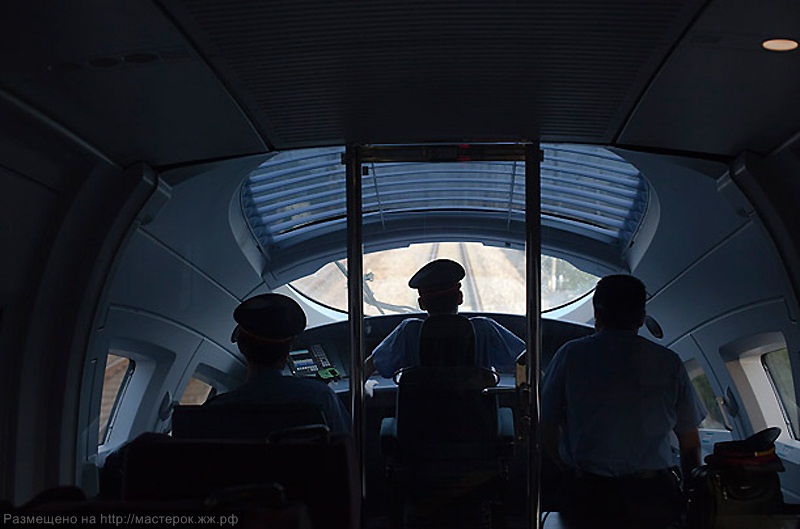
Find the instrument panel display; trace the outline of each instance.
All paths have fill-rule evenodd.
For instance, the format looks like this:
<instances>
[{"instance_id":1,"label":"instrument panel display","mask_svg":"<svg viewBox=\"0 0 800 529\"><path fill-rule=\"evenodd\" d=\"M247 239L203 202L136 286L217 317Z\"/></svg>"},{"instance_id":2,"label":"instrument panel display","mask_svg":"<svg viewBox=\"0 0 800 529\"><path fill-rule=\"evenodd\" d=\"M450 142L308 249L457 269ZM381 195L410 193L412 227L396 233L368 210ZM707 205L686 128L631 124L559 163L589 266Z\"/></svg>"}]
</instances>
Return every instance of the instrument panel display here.
<instances>
[{"instance_id":1,"label":"instrument panel display","mask_svg":"<svg viewBox=\"0 0 800 529\"><path fill-rule=\"evenodd\" d=\"M315 344L307 348L297 349L289 353L289 368L293 375L298 376L319 378L327 381L334 380L338 380L340 376L337 370L332 365L321 345Z\"/></svg>"}]
</instances>

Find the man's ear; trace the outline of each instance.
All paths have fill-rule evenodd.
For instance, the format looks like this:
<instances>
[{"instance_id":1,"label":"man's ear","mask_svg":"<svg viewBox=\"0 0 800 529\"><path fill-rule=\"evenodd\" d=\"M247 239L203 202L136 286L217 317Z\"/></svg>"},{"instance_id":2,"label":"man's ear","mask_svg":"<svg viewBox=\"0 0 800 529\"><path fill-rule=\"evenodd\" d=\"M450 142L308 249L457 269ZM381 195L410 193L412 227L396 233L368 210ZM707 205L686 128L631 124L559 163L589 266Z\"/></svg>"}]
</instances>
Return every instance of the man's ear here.
<instances>
[{"instance_id":1,"label":"man's ear","mask_svg":"<svg viewBox=\"0 0 800 529\"><path fill-rule=\"evenodd\" d=\"M427 310L426 305L422 297L419 297L418 300L418 304L420 309L423 310Z\"/></svg>"},{"instance_id":2,"label":"man's ear","mask_svg":"<svg viewBox=\"0 0 800 529\"><path fill-rule=\"evenodd\" d=\"M458 301L458 305L464 304L463 303L464 301L463 292L459 290Z\"/></svg>"}]
</instances>

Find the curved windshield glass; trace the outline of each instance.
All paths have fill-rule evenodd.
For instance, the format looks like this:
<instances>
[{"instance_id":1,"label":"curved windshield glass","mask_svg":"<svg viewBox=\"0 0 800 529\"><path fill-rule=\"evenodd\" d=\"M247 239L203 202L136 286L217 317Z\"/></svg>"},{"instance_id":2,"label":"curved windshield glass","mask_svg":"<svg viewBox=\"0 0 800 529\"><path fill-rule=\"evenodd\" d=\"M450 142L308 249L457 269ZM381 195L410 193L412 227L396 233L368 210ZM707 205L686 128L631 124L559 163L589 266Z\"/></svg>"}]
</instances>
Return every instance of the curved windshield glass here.
<instances>
[{"instance_id":1,"label":"curved windshield glass","mask_svg":"<svg viewBox=\"0 0 800 529\"><path fill-rule=\"evenodd\" d=\"M459 310L470 312L491 312L517 314L525 314L525 253L520 250L487 246L477 243L444 242L411 245L407 247L377 252L364 255L364 298L366 315L418 312L417 292L407 287L408 280L421 266L434 259L445 258L460 262L468 272L462 283L464 303ZM561 306L582 296L594 288L598 278L580 270L564 260L549 256L542 256L542 307L546 310ZM292 282L291 286L303 295L318 303L340 311L347 311L346 259L325 265L314 274Z\"/></svg>"}]
</instances>

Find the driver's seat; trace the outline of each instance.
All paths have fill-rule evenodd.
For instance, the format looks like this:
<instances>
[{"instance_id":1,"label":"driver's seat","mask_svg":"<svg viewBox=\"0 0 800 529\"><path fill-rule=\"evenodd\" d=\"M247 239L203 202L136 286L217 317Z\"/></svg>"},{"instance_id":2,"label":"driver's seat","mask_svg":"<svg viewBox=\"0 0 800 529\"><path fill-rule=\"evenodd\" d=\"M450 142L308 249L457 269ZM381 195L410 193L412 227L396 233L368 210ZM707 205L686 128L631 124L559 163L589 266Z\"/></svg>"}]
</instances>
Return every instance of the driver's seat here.
<instances>
[{"instance_id":1,"label":"driver's seat","mask_svg":"<svg viewBox=\"0 0 800 529\"><path fill-rule=\"evenodd\" d=\"M391 482L401 495L406 524L414 526L414 521L430 522L419 506L437 504L436 512L443 517L437 523L473 525L476 517L490 518L486 502L494 493L504 473L505 461L513 444L513 422L510 409L505 408L500 421L496 396L486 389L496 386L500 378L495 371L475 366L476 356L474 330L468 318L457 315L434 315L425 320L420 333L420 366L401 370L394 377L398 385L396 417L384 418L381 427L381 450ZM459 519L469 515L470 520Z\"/></svg>"},{"instance_id":2,"label":"driver's seat","mask_svg":"<svg viewBox=\"0 0 800 529\"><path fill-rule=\"evenodd\" d=\"M468 318L457 314L437 314L426 317L420 330L419 344L420 366L432 368L437 367L475 367L477 362L475 332L471 322Z\"/></svg>"}]
</instances>

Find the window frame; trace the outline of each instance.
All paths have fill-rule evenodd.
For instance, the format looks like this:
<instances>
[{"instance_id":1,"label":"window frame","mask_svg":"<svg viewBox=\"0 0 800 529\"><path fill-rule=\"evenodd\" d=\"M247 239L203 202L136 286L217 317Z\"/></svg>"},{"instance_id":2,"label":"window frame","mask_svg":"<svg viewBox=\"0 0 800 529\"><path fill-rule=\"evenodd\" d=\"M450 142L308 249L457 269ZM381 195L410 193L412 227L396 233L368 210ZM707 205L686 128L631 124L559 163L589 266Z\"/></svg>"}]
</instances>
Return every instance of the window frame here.
<instances>
[{"instance_id":1,"label":"window frame","mask_svg":"<svg viewBox=\"0 0 800 529\"><path fill-rule=\"evenodd\" d=\"M795 410L798 410L798 406L796 394L796 387L792 370L788 347L785 346L769 352L763 353L760 357L761 364L766 374L774 393L787 428L787 432L792 439L796 440L800 439L800 417L793 421L785 400L783 391L779 388L779 384L773 371L776 366L770 367L769 362L767 358L768 356L785 352L787 361L789 365L789 374L793 392L792 397Z\"/></svg>"},{"instance_id":2,"label":"window frame","mask_svg":"<svg viewBox=\"0 0 800 529\"><path fill-rule=\"evenodd\" d=\"M203 376L199 369L195 371L184 386L178 399L179 405L197 405L202 404L217 394L217 386L210 381L207 377ZM209 390L202 403L192 402L184 402L184 398L191 383L195 380L209 387Z\"/></svg>"},{"instance_id":3,"label":"window frame","mask_svg":"<svg viewBox=\"0 0 800 529\"><path fill-rule=\"evenodd\" d=\"M719 397L711 384L711 381L701 363L697 360L693 358L686 361L684 364L695 392L698 397L705 407L707 412L706 416L698 427L699 429L710 430L728 431L725 424L725 418L719 408L719 405L716 399ZM704 379L707 386L714 398L713 402L706 402L703 398L703 393L698 390L698 386L695 381L700 378ZM712 425L707 422L712 419L716 424Z\"/></svg>"},{"instance_id":4,"label":"window frame","mask_svg":"<svg viewBox=\"0 0 800 529\"><path fill-rule=\"evenodd\" d=\"M115 356L124 358L128 361L128 365L120 383L120 385L117 391L105 425L98 424L101 429L106 428L102 431L102 435L98 431L98 447L105 445L108 441L119 414L123 400L132 380L136 367L136 361L130 357L119 353L118 351L109 351L105 361L108 362L108 356ZM105 386L105 379L102 385ZM101 390L101 400L102 398L102 388ZM102 408L102 399L101 401L101 410Z\"/></svg>"}]
</instances>

